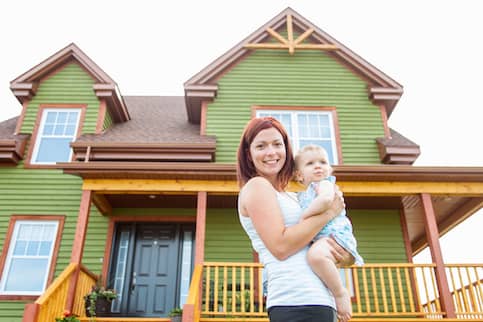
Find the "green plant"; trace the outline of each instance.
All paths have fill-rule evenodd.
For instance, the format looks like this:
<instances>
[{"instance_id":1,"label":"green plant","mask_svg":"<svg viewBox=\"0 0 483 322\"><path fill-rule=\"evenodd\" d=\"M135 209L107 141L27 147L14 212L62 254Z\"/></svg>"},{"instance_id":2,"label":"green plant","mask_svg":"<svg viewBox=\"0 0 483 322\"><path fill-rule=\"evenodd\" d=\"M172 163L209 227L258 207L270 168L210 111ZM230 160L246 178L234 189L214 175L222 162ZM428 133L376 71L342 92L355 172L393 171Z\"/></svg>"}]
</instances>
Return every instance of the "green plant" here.
<instances>
[{"instance_id":1,"label":"green plant","mask_svg":"<svg viewBox=\"0 0 483 322\"><path fill-rule=\"evenodd\" d=\"M181 308L174 308L169 312L168 316L171 317L177 316L181 316L183 311L182 310Z\"/></svg>"},{"instance_id":2,"label":"green plant","mask_svg":"<svg viewBox=\"0 0 483 322\"><path fill-rule=\"evenodd\" d=\"M92 287L90 292L84 296L86 303L86 307L90 316L92 317L96 316L96 304L99 299L103 298L110 302L117 298L117 293L112 289L106 289L102 284L102 279L103 278L99 277L95 285Z\"/></svg>"},{"instance_id":3,"label":"green plant","mask_svg":"<svg viewBox=\"0 0 483 322\"><path fill-rule=\"evenodd\" d=\"M80 322L80 320L76 318L78 317L78 316L74 314L67 310L65 312L64 310L62 317L60 318L55 318L55 321L58 322Z\"/></svg>"}]
</instances>

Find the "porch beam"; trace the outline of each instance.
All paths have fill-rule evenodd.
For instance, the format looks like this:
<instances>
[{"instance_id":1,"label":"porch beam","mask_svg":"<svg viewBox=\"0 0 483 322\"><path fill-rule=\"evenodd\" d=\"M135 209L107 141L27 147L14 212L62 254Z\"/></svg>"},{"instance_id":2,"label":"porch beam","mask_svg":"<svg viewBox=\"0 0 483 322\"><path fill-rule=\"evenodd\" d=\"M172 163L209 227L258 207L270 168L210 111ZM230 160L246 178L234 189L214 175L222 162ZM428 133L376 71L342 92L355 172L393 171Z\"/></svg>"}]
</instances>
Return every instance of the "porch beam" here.
<instances>
[{"instance_id":1,"label":"porch beam","mask_svg":"<svg viewBox=\"0 0 483 322\"><path fill-rule=\"evenodd\" d=\"M105 196L99 193L94 193L92 197L92 200L94 204L101 214L105 216L109 216L112 212L112 207L109 202Z\"/></svg>"},{"instance_id":2,"label":"porch beam","mask_svg":"<svg viewBox=\"0 0 483 322\"><path fill-rule=\"evenodd\" d=\"M164 179L85 179L83 185L83 190L90 190L104 194L126 194L174 192L181 193L196 193L199 191L205 191L209 193L232 194L237 194L239 190L237 182L229 180L186 180ZM385 182L377 181L340 181L337 183L346 196L397 196L427 193L434 195L447 195L479 197L483 196L483 182L431 182L389 181ZM293 182L289 186L289 190L301 190L301 186Z\"/></svg>"},{"instance_id":3,"label":"porch beam","mask_svg":"<svg viewBox=\"0 0 483 322\"><path fill-rule=\"evenodd\" d=\"M207 192L203 191L198 192L197 201L196 227L195 260L194 265L201 264L204 262L204 250L205 238L206 222L207 200Z\"/></svg>"},{"instance_id":4,"label":"porch beam","mask_svg":"<svg viewBox=\"0 0 483 322\"><path fill-rule=\"evenodd\" d=\"M446 318L456 318L455 309L448 283L441 249L439 241L439 233L434 209L430 194L424 193L420 195L424 211L424 218L426 235L431 253L432 262L436 264L435 271L436 282L438 287L442 312L446 312Z\"/></svg>"}]
</instances>

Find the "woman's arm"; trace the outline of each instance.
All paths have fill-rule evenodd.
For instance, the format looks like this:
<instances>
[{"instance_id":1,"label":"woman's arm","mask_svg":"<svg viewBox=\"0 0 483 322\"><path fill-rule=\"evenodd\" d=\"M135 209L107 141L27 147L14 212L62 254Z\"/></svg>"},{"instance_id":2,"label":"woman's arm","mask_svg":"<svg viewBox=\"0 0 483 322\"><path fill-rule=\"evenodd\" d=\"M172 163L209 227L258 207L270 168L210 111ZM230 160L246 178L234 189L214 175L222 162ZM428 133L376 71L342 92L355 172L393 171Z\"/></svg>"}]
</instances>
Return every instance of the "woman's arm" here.
<instances>
[{"instance_id":1,"label":"woman's arm","mask_svg":"<svg viewBox=\"0 0 483 322\"><path fill-rule=\"evenodd\" d=\"M284 220L277 199L276 192L272 185L265 179L261 177L253 178L244 186L240 195L240 205L242 213L250 217L257 232L268 249L277 259L283 260L292 255L307 245L321 228L326 225L329 221L340 213L345 206L341 197L337 196L329 209L326 210L322 216L313 216L301 222L289 227L285 227Z\"/></svg>"}]
</instances>

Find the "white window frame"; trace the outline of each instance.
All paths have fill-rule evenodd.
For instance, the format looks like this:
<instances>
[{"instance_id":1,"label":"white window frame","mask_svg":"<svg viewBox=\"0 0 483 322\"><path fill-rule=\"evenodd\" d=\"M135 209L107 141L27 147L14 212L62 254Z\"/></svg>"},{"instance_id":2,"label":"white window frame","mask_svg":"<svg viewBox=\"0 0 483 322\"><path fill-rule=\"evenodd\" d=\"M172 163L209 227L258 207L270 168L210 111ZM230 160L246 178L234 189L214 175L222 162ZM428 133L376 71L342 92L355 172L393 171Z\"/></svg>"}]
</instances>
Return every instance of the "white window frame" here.
<instances>
[{"instance_id":1,"label":"white window frame","mask_svg":"<svg viewBox=\"0 0 483 322\"><path fill-rule=\"evenodd\" d=\"M59 228L59 221L55 220L22 220L20 219L15 221L14 227L8 248L8 253L5 262L0 283L0 295L39 295L44 292L47 284L51 269L52 261ZM10 272L13 257L14 258L47 258L48 260L45 275L43 278L41 290L18 291L12 290L5 290L6 285ZM21 225L45 225L48 224L54 224L54 234L52 234L52 242L48 255L39 256L17 255L13 254L16 245L19 232Z\"/></svg>"},{"instance_id":2,"label":"white window frame","mask_svg":"<svg viewBox=\"0 0 483 322\"><path fill-rule=\"evenodd\" d=\"M35 143L31 158L31 164L42 165L53 165L57 162L69 162L72 158L73 150L70 148L68 160L60 160L53 162L42 162L36 161L37 157L38 157L40 145L43 138L72 138L71 143L76 138L78 133L81 115L81 108L47 108L42 109L41 121L36 136ZM75 130L73 135L44 135L43 133L48 113L51 112L77 112L77 121L75 126Z\"/></svg>"},{"instance_id":3,"label":"white window frame","mask_svg":"<svg viewBox=\"0 0 483 322\"><path fill-rule=\"evenodd\" d=\"M328 118L328 122L330 137L330 144L332 151L333 160L331 160L331 164L339 164L339 159L336 138L335 132L333 115L332 111L328 110L319 110L315 111L307 110L300 110L278 109L256 109L256 117L278 114L284 114L290 116L291 127L292 131L291 135L289 134L293 151L295 153L301 148L300 143L299 132L297 120L298 115L304 114L305 115L326 115Z\"/></svg>"}]
</instances>

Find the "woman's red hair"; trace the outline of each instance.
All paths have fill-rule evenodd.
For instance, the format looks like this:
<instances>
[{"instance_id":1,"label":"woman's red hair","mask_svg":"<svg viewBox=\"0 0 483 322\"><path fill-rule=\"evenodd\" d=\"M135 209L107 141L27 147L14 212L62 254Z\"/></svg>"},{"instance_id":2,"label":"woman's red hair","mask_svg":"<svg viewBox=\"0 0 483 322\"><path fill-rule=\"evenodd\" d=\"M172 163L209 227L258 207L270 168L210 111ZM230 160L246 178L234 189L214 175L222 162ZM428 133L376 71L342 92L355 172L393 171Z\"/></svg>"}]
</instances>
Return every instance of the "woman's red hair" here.
<instances>
[{"instance_id":1,"label":"woman's red hair","mask_svg":"<svg viewBox=\"0 0 483 322\"><path fill-rule=\"evenodd\" d=\"M267 129L274 128L279 131L282 136L286 152L286 161L277 177L278 189L284 189L293 176L294 164L292 149L289 141L287 132L281 123L276 119L272 117L260 117L258 118L254 118L247 123L243 132L237 152L237 178L240 189L242 187L252 178L259 175L257 172L252 160L249 156L250 152L250 145L258 134L260 132Z\"/></svg>"}]
</instances>

